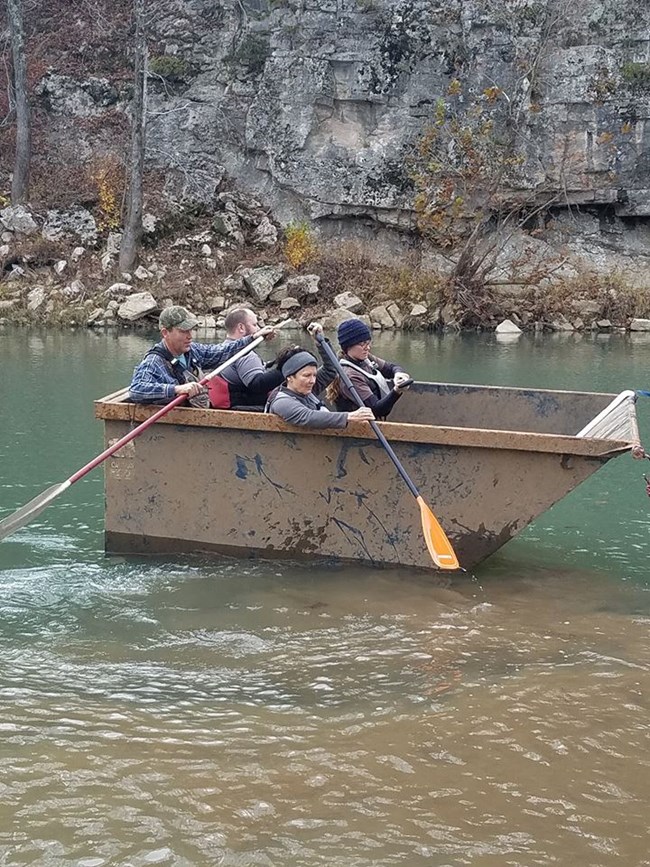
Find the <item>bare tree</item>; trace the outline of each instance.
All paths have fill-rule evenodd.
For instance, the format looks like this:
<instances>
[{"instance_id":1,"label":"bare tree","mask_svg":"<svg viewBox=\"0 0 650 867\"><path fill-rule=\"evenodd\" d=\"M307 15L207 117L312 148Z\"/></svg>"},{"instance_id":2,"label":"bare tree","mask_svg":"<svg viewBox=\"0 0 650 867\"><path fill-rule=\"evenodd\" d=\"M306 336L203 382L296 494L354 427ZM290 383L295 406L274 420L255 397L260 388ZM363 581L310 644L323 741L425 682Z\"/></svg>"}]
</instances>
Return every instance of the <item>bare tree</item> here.
<instances>
[{"instance_id":1,"label":"bare tree","mask_svg":"<svg viewBox=\"0 0 650 867\"><path fill-rule=\"evenodd\" d=\"M560 29L575 22L583 0L551 0L534 8L521 0L487 0L495 17L509 37L515 61L504 75L504 87L481 73L466 73L466 80L452 79L445 96L437 99L433 116L416 142L410 158L410 176L415 189L414 205L418 229L450 264L446 301L463 304L468 321L481 320L491 305L491 288L501 282L516 283L516 278L499 279L499 258L515 233L534 224L562 198L565 173L571 169L569 155L553 167L535 157L531 142L538 105L541 68ZM546 276L558 267L557 263L547 263L543 271L530 269L528 283Z\"/></svg>"},{"instance_id":2,"label":"bare tree","mask_svg":"<svg viewBox=\"0 0 650 867\"><path fill-rule=\"evenodd\" d=\"M146 34L145 7L147 0L134 0L135 44L134 83L134 95L132 107L132 126L130 158L127 171L128 181L128 188L125 225L119 253L119 267L122 272L130 272L136 264L142 235L143 187L145 155L147 103L147 62L148 56Z\"/></svg>"},{"instance_id":3,"label":"bare tree","mask_svg":"<svg viewBox=\"0 0 650 867\"><path fill-rule=\"evenodd\" d=\"M28 194L31 151L30 132L30 113L27 87L27 73L22 0L7 0L7 7L12 55L13 79L16 119L16 149L11 191L11 202L17 204L26 201Z\"/></svg>"}]
</instances>

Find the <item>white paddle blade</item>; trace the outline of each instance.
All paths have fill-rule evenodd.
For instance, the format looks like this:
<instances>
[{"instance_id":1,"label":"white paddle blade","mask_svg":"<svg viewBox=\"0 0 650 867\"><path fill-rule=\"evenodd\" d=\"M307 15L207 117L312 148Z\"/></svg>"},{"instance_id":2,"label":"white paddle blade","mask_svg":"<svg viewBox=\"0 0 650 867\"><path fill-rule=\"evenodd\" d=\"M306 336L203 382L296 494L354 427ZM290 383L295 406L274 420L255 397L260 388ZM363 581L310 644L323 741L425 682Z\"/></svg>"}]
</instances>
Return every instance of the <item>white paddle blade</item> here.
<instances>
[{"instance_id":1,"label":"white paddle blade","mask_svg":"<svg viewBox=\"0 0 650 867\"><path fill-rule=\"evenodd\" d=\"M0 522L0 542L21 528L29 523L41 513L57 496L65 491L70 485L69 481L57 484L49 488L30 501L24 506L19 509Z\"/></svg>"}]
</instances>

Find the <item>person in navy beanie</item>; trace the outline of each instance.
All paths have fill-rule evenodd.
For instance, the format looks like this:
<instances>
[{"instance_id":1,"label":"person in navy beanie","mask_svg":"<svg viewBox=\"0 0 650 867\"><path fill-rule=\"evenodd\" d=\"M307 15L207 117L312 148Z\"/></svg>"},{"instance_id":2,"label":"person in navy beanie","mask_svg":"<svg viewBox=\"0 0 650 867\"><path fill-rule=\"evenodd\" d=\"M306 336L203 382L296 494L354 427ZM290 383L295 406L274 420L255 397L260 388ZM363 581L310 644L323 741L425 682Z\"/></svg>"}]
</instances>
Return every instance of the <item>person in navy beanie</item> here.
<instances>
[{"instance_id":1,"label":"person in navy beanie","mask_svg":"<svg viewBox=\"0 0 650 867\"><path fill-rule=\"evenodd\" d=\"M376 419L385 419L397 401L412 381L409 376L399 365L385 361L370 353L372 335L368 326L360 319L353 318L344 321L339 325L337 333L338 341L341 349L340 362L365 405L371 409ZM335 405L338 411L349 411L358 405L338 376L327 388L327 399Z\"/></svg>"}]
</instances>

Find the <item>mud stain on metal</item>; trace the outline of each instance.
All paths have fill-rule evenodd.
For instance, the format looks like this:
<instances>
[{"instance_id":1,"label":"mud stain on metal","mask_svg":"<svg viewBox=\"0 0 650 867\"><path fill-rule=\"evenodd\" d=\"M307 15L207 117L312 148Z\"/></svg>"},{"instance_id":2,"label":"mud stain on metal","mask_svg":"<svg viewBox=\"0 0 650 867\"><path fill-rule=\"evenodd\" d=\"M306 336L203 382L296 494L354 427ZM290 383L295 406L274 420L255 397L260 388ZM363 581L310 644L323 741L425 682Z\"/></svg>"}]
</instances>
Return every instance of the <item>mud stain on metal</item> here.
<instances>
[{"instance_id":1,"label":"mud stain on metal","mask_svg":"<svg viewBox=\"0 0 650 867\"><path fill-rule=\"evenodd\" d=\"M373 563L375 561L365 541L363 533L357 528L333 516L332 520L341 531L345 538L363 552L363 558Z\"/></svg>"},{"instance_id":2,"label":"mud stain on metal","mask_svg":"<svg viewBox=\"0 0 650 867\"><path fill-rule=\"evenodd\" d=\"M289 486L273 480L265 470L262 456L258 452L253 458L240 455L235 455L235 476L242 480L247 480L250 472L256 472L258 477L262 478L268 482L273 488L280 498L286 493L296 497L296 492Z\"/></svg>"}]
</instances>

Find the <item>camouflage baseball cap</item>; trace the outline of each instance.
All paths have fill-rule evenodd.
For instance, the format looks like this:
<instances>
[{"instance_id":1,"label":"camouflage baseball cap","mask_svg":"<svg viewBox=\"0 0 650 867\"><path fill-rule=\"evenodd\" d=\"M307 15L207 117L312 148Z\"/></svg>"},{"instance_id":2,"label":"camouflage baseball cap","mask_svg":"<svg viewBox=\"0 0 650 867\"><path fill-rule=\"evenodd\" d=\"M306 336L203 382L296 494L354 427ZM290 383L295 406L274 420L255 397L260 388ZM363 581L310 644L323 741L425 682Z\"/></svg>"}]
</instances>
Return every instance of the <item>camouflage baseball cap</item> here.
<instances>
[{"instance_id":1,"label":"camouflage baseball cap","mask_svg":"<svg viewBox=\"0 0 650 867\"><path fill-rule=\"evenodd\" d=\"M180 306L171 306L162 310L159 319L159 326L169 330L175 327L184 330L189 330L195 328L198 324L197 318L187 310Z\"/></svg>"}]
</instances>

